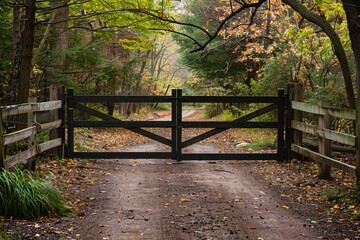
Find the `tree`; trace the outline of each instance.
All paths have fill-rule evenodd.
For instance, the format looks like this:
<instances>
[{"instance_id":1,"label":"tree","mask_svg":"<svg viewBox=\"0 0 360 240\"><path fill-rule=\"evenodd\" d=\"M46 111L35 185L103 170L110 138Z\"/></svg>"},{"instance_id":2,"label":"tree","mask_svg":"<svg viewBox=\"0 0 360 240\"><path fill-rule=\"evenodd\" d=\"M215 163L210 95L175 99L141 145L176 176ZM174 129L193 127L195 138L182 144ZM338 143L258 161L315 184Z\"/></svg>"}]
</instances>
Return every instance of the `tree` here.
<instances>
[{"instance_id":1,"label":"tree","mask_svg":"<svg viewBox=\"0 0 360 240\"><path fill-rule=\"evenodd\" d=\"M192 52L202 51L221 34L221 31L235 19L246 16L248 20L248 26L252 25L260 9L267 4L267 0L245 1L227 0L229 1L218 1L221 2L226 2L229 10L219 21L215 31L210 31L205 27L198 26L188 22L183 22L170 15L164 16L161 17L165 23L161 30L175 32L191 39L196 47ZM323 16L322 12L318 10L324 2L328 3L328 1L319 0L307 1L308 6L311 2L312 9L310 9L297 0L282 0L282 2L290 6L304 18L319 26L324 33L328 36L332 43L336 57L337 57L342 70L345 85L348 104L350 108L354 108L355 104L354 90L353 86L351 73L348 61L343 46L337 33L330 24L328 20ZM360 79L359 75L360 69L360 65L359 61L360 57L360 51L358 51L360 43L358 30L359 26L359 2L355 0L344 0L342 1L347 17L350 37L356 62L356 76L357 86L360 86ZM181 32L175 29L168 23L191 27L203 33L207 40L198 39L189 34ZM159 18L152 13L147 13L151 16ZM360 96L359 91L358 92L358 96Z\"/></svg>"},{"instance_id":2,"label":"tree","mask_svg":"<svg viewBox=\"0 0 360 240\"><path fill-rule=\"evenodd\" d=\"M137 41L137 47L140 48L141 43L147 42L151 35L148 29L151 26L156 26L156 20L143 15L139 15L134 9L154 8L160 10L164 8L164 4L158 4L151 0L132 1L132 0L117 1L113 0L107 1L94 0L88 1L76 1L72 0L60 1L53 0L49 1L23 0L16 1L4 0L0 0L0 7L9 7L13 8L13 29L14 55L12 67L12 72L9 77L8 86L11 97L11 101L26 102L28 97L31 84L32 71L35 64L39 64L43 72L52 78L53 82L61 81L66 63L66 54L68 43L68 34L75 29L84 29L93 34L97 39L108 40L122 32L131 31L130 38L132 38L133 42ZM52 56L52 61L48 61L44 64L45 57L53 54L54 52L60 54L56 57ZM151 44L145 47L151 48ZM51 68L51 72L47 71Z\"/></svg>"}]
</instances>

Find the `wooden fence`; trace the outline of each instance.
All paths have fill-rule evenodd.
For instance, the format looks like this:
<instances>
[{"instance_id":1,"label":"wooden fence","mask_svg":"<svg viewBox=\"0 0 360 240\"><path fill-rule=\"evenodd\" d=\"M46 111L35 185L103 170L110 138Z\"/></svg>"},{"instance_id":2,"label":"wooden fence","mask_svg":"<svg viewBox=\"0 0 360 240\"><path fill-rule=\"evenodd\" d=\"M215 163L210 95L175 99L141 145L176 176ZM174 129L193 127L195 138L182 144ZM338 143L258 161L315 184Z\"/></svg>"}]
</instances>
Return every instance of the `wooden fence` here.
<instances>
[{"instance_id":1,"label":"wooden fence","mask_svg":"<svg viewBox=\"0 0 360 240\"><path fill-rule=\"evenodd\" d=\"M0 117L1 121L0 128L0 168L8 169L18 163L27 163L27 167L34 169L35 165L34 157L38 154L54 148L58 148L57 155L62 155L64 143L63 132L63 122L61 114L59 116L58 112L62 112L63 105L62 100L57 100L37 103L34 98L30 98L29 103L7 106L0 106ZM12 118L17 119L11 116L21 115L19 114L27 114L27 127L23 129L9 133L5 133L5 128L4 127L8 120ZM25 140L28 148L14 155L10 156L6 156L6 146ZM46 132L47 130L49 133L49 140L38 144L36 140L36 135L42 132Z\"/></svg>"},{"instance_id":2,"label":"wooden fence","mask_svg":"<svg viewBox=\"0 0 360 240\"><path fill-rule=\"evenodd\" d=\"M303 90L301 85L298 84L292 87L288 87L289 102L290 108L288 122L289 135L288 147L291 151L304 157L309 158L318 162L320 166L320 173L319 177L323 179L330 179L331 167L343 170L348 173L355 174L360 181L360 176L358 172L359 168L360 156L359 144L358 139L360 135L360 109L358 106L358 110L344 109L340 109L327 106L328 103L322 102L316 105L303 102ZM338 160L331 157L331 142L348 146L355 147L357 153L356 166ZM336 118L350 120L351 125L356 128L355 134L353 135L331 129L331 122L332 118ZM318 138L319 144L318 152L313 151L303 146L303 139L302 137L304 133L309 134ZM316 118L318 119L317 124L304 123L303 113L312 114L312 119Z\"/></svg>"}]
</instances>

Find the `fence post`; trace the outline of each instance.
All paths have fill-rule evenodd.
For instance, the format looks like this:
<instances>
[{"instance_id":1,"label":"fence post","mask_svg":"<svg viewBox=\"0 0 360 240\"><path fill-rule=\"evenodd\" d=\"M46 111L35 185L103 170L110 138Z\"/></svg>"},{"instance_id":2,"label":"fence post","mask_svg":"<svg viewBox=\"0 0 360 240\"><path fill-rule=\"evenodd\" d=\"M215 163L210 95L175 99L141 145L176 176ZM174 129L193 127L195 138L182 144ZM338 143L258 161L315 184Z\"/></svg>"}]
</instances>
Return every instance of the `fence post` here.
<instances>
[{"instance_id":1,"label":"fence post","mask_svg":"<svg viewBox=\"0 0 360 240\"><path fill-rule=\"evenodd\" d=\"M177 132L177 115L176 110L177 104L176 93L177 95L176 89L172 89L172 96L171 109L172 113L171 117L172 125L173 125L171 129L172 132L171 133L172 138L171 145L172 159L175 160L176 160L177 153L176 155L177 150L177 146L176 142L177 138L176 136Z\"/></svg>"},{"instance_id":2,"label":"fence post","mask_svg":"<svg viewBox=\"0 0 360 240\"><path fill-rule=\"evenodd\" d=\"M291 106L291 102L293 98L293 93L294 85L296 84L291 83L289 84L287 84L286 97L286 116L285 121L286 119L285 128L285 136L286 154L285 159L288 160L289 160L293 157L291 151L291 144L293 140L294 132L292 128L291 127L291 122L294 118L294 114L292 109Z\"/></svg>"},{"instance_id":3,"label":"fence post","mask_svg":"<svg viewBox=\"0 0 360 240\"><path fill-rule=\"evenodd\" d=\"M67 120L68 134L67 157L69 158L73 158L74 156L74 126L73 122L74 118L74 90L73 88L69 88L67 94L68 92L67 99Z\"/></svg>"},{"instance_id":4,"label":"fence post","mask_svg":"<svg viewBox=\"0 0 360 240\"><path fill-rule=\"evenodd\" d=\"M3 169L5 169L6 165L5 164L5 153L4 136L3 123L2 108L0 108L0 122L1 120L0 127L0 170Z\"/></svg>"},{"instance_id":5,"label":"fence post","mask_svg":"<svg viewBox=\"0 0 360 240\"><path fill-rule=\"evenodd\" d=\"M293 100L299 102L303 102L304 100L304 92L303 85L298 83L294 85L293 92ZM302 146L302 142L303 136L301 131L295 130L293 128L293 142L295 145ZM297 121L302 122L302 112L298 110L293 110L293 120ZM299 160L303 160L303 156L299 154L294 154L295 158ZM290 124L291 126L291 121Z\"/></svg>"},{"instance_id":6,"label":"fence post","mask_svg":"<svg viewBox=\"0 0 360 240\"><path fill-rule=\"evenodd\" d=\"M63 98L63 91L62 93L63 88L62 85L56 85L52 84L49 88L49 101L53 101L60 100ZM62 131L61 127L59 128L50 130L50 134L49 139L51 140L56 139L61 137L62 139ZM56 109L58 110L51 110L50 113L50 121L55 121L61 118L62 116L61 109ZM59 146L59 147L52 149L51 152L59 157L63 156L62 155L62 146Z\"/></svg>"},{"instance_id":7,"label":"fence post","mask_svg":"<svg viewBox=\"0 0 360 240\"><path fill-rule=\"evenodd\" d=\"M60 92L60 96L62 101L62 106L60 110L60 118L62 122L61 124L60 131L60 136L62 140L62 144L60 148L61 152L59 156L60 157L62 158L65 157L65 139L66 135L65 130L66 129L65 122L65 112L66 102L65 97L66 99L65 90L65 85L62 85L61 88Z\"/></svg>"},{"instance_id":8,"label":"fence post","mask_svg":"<svg viewBox=\"0 0 360 240\"><path fill-rule=\"evenodd\" d=\"M34 112L29 112L27 116L27 127L31 127L36 121L36 113ZM33 158L29 158L26 163L26 168L30 170L35 171L36 169L36 164L35 157L31 157ZM29 149L33 148L36 144L36 135L32 135L28 138L27 142L28 148ZM28 103L30 104L38 102L36 97L29 97L28 99Z\"/></svg>"},{"instance_id":9,"label":"fence post","mask_svg":"<svg viewBox=\"0 0 360 240\"><path fill-rule=\"evenodd\" d=\"M360 182L360 101L357 101L356 104L356 122L355 126L356 140L356 174L357 184L359 184Z\"/></svg>"},{"instance_id":10,"label":"fence post","mask_svg":"<svg viewBox=\"0 0 360 240\"><path fill-rule=\"evenodd\" d=\"M322 134L319 139L319 153L325 156L330 157L331 155L331 141L327 139ZM331 167L328 165L324 163L319 163L320 169L319 179L325 179L330 180L331 178ZM319 127L325 129L331 129L331 116L327 113L324 115L319 115ZM323 101L318 104L321 107L328 105L329 105L329 102L325 101Z\"/></svg>"},{"instance_id":11,"label":"fence post","mask_svg":"<svg viewBox=\"0 0 360 240\"><path fill-rule=\"evenodd\" d=\"M285 102L284 89L279 89L278 92L278 128L277 135L278 133L277 142L277 147L278 159L276 159L280 162L284 161L285 153L284 155L285 150L284 133L285 121L284 110L285 112L284 106L285 108Z\"/></svg>"},{"instance_id":12,"label":"fence post","mask_svg":"<svg viewBox=\"0 0 360 240\"><path fill-rule=\"evenodd\" d=\"M181 161L182 149L182 91L181 89L177 89L176 92L176 159L177 161Z\"/></svg>"}]
</instances>

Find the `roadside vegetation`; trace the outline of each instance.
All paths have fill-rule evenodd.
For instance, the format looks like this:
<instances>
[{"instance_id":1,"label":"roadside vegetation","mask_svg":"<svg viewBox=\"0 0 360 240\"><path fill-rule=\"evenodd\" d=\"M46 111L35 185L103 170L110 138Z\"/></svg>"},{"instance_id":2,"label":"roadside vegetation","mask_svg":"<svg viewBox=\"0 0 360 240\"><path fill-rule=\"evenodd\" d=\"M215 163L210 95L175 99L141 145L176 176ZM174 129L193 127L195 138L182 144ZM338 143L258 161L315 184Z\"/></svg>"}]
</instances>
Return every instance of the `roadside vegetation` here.
<instances>
[{"instance_id":1,"label":"roadside vegetation","mask_svg":"<svg viewBox=\"0 0 360 240\"><path fill-rule=\"evenodd\" d=\"M36 219L43 216L63 217L71 212L70 208L66 206L66 202L63 196L53 185L50 180L41 177L33 173L26 171L15 170L11 172L11 171L2 170L0 173L0 215L4 217L13 217L27 219Z\"/></svg>"}]
</instances>

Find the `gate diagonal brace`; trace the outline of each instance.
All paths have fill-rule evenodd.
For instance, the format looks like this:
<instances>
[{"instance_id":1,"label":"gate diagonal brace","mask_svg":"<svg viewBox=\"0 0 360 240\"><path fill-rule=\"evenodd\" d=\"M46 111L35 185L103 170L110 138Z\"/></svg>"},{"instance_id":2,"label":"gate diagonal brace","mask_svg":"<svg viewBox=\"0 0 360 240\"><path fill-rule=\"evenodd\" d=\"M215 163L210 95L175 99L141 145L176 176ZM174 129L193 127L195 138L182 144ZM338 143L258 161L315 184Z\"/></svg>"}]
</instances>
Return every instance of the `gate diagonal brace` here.
<instances>
[{"instance_id":1,"label":"gate diagonal brace","mask_svg":"<svg viewBox=\"0 0 360 240\"><path fill-rule=\"evenodd\" d=\"M149 138L153 140L157 141L168 146L171 146L171 140L168 139L141 128L128 128L124 127L124 128L133 132ZM88 114L99 118L103 120L107 120L116 121L122 122L118 119L109 115L103 113L90 108L78 103L75 103L73 107Z\"/></svg>"},{"instance_id":2,"label":"gate diagonal brace","mask_svg":"<svg viewBox=\"0 0 360 240\"><path fill-rule=\"evenodd\" d=\"M230 128L216 128L202 134L187 140L182 143L182 148L188 147L189 146L220 133L229 129ZM239 118L234 120L233 122L245 122L276 109L277 109L277 104L274 103L269 105L254 112L248 114Z\"/></svg>"}]
</instances>

